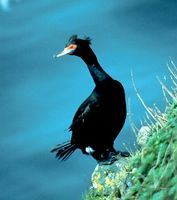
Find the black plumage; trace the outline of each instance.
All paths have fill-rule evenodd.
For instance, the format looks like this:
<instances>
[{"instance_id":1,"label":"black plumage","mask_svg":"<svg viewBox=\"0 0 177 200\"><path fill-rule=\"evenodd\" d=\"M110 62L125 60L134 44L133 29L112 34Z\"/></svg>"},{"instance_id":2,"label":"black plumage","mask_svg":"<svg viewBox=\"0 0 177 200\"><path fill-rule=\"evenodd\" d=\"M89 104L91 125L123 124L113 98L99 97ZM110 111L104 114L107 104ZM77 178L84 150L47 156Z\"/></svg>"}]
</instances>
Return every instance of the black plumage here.
<instances>
[{"instance_id":1,"label":"black plumage","mask_svg":"<svg viewBox=\"0 0 177 200\"><path fill-rule=\"evenodd\" d=\"M61 160L65 160L77 149L81 149L84 154L89 154L95 158L99 162L113 161L115 157L114 157L118 152L113 148L114 141L121 130L124 124L126 117L126 105L124 88L120 82L115 80L108 75L103 69L100 65L94 53L90 47L91 42L90 38L80 39L75 35L70 38L63 52L55 56L58 57L67 54L79 56L86 64L91 75L95 83L95 87L90 95L80 106L76 112L71 125L69 129L72 133L71 140L65 143L57 145L51 152L56 152L56 156ZM122 153L123 156L127 156L129 154Z\"/></svg>"}]
</instances>

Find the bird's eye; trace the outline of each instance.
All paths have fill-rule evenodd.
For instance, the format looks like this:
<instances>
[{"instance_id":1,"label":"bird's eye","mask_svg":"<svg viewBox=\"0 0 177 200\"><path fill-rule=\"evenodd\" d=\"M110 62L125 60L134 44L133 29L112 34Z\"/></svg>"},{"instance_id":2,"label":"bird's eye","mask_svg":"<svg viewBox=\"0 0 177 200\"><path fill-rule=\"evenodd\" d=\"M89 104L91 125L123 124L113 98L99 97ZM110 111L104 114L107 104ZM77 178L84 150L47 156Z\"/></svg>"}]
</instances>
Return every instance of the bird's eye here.
<instances>
[{"instance_id":1,"label":"bird's eye","mask_svg":"<svg viewBox=\"0 0 177 200\"><path fill-rule=\"evenodd\" d=\"M70 49L71 49L75 50L77 47L77 45L76 44L72 44L70 45L67 47L65 48Z\"/></svg>"},{"instance_id":2,"label":"bird's eye","mask_svg":"<svg viewBox=\"0 0 177 200\"><path fill-rule=\"evenodd\" d=\"M69 49L73 49L74 47L74 45L70 45L69 48Z\"/></svg>"}]
</instances>

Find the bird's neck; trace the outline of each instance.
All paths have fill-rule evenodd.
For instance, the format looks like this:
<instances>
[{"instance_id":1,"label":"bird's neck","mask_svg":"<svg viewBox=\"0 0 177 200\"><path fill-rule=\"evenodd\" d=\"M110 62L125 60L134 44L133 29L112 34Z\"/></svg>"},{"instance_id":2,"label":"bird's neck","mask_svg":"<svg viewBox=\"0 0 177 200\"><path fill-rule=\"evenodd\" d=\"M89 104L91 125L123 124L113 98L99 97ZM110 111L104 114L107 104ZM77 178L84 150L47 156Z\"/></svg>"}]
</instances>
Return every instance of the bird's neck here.
<instances>
[{"instance_id":1,"label":"bird's neck","mask_svg":"<svg viewBox=\"0 0 177 200\"><path fill-rule=\"evenodd\" d=\"M98 61L96 56L92 50L91 48L87 53L81 56L82 59L86 64L93 79L96 85L101 84L99 83L104 83L105 81L113 79L103 70L103 69L100 65Z\"/></svg>"}]
</instances>

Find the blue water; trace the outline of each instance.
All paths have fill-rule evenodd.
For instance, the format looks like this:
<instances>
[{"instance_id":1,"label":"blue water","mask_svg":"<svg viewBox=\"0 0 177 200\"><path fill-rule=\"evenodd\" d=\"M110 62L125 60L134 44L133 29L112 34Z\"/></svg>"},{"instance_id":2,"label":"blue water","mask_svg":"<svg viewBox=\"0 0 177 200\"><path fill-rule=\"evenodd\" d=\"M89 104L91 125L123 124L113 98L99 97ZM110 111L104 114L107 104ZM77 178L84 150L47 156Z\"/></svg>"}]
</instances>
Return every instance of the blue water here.
<instances>
[{"instance_id":1,"label":"blue water","mask_svg":"<svg viewBox=\"0 0 177 200\"><path fill-rule=\"evenodd\" d=\"M144 118L145 112L133 89L130 72L133 71L135 83L140 93L147 105L152 106L154 102L163 110L165 105L160 86L156 78L157 75L162 78L168 74L166 64L169 60L169 55L175 63L177 59L177 14L176 9L177 1L173 0L168 2L164 1L143 0L107 1L96 0L92 1L77 1L65 0L51 1L33 0L5 1L1 0L0 21L0 156L1 160L0 169L0 200L80 200L83 194L89 186L91 175L96 163L92 158L83 155L78 151L66 162L58 162L49 151L55 144L63 142L70 138L70 134L66 130L70 124L75 111L80 104L90 93L94 85L85 65L78 57L66 56L57 60L52 59L53 54L63 49L69 36L76 33L80 36L88 35L93 39L92 46L98 57L101 64L110 75L122 82L126 90L127 102L130 98L131 114L132 119L140 128L140 120ZM128 119L115 144L117 149L125 149L123 143L133 150L134 138Z\"/></svg>"}]
</instances>

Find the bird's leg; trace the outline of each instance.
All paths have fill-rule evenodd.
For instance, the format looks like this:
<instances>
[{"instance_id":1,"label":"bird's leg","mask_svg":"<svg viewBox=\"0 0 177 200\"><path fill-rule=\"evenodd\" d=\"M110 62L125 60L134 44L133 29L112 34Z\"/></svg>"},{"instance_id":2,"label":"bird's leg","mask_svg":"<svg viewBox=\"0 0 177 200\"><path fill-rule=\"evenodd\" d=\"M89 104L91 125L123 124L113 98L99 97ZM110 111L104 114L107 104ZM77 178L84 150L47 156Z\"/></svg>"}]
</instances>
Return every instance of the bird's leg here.
<instances>
[{"instance_id":1,"label":"bird's leg","mask_svg":"<svg viewBox=\"0 0 177 200\"><path fill-rule=\"evenodd\" d=\"M94 159L96 159L99 165L109 165L113 163L117 160L117 156L116 158L117 152L112 148L107 148L107 149L103 151L104 150L99 150L101 151L97 150L95 151L91 154Z\"/></svg>"},{"instance_id":2,"label":"bird's leg","mask_svg":"<svg viewBox=\"0 0 177 200\"><path fill-rule=\"evenodd\" d=\"M130 153L126 152L117 151L113 148L109 148L111 149L107 149L103 152L99 152L99 153L95 151L95 152L92 153L92 155L97 161L99 165L110 165L112 164L119 159L119 156L123 157L127 157L130 156Z\"/></svg>"}]
</instances>

